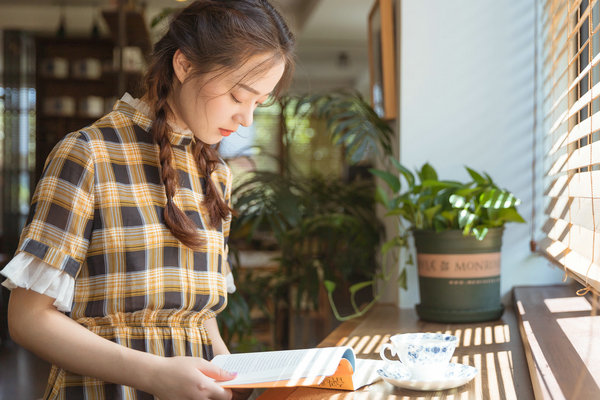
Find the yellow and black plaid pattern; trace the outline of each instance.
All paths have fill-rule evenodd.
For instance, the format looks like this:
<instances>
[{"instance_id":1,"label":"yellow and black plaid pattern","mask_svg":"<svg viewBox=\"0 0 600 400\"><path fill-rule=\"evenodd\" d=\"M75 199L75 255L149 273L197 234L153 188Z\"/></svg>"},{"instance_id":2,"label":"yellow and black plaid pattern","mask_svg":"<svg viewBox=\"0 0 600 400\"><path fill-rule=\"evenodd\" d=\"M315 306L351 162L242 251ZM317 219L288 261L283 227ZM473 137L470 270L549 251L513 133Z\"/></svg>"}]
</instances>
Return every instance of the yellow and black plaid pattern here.
<instances>
[{"instance_id":1,"label":"yellow and black plaid pattern","mask_svg":"<svg viewBox=\"0 0 600 400\"><path fill-rule=\"evenodd\" d=\"M163 214L166 198L159 170L158 146L153 143L149 131L151 120L126 102L118 101L112 112L88 127L68 135L53 149L33 197L29 220L22 234L18 251L24 251L75 277L75 291L71 317L98 335L128 347L164 356L189 355L209 359L213 358L212 347L202 321L213 317L225 307L227 300L225 276L228 272L226 244L231 220L231 215L216 229L206 229L208 216L202 204L206 181L197 169L192 153L192 136L169 131L179 178L179 186L174 201L197 225L205 239L206 247L194 253L171 234L164 222ZM53 366L45 399L134 399L153 398L149 394L70 373ZM210 177L221 191L226 201L230 202L232 180L229 168L223 162Z\"/></svg>"}]
</instances>

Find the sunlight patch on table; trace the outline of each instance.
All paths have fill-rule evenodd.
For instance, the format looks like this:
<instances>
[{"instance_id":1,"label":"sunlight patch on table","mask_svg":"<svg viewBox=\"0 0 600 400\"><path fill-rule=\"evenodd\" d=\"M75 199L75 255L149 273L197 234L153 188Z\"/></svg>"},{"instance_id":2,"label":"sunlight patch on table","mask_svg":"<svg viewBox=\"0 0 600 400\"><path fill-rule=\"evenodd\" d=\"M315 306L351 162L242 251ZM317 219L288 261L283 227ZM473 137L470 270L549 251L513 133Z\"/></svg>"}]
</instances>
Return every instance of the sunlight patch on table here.
<instances>
[{"instance_id":1,"label":"sunlight patch on table","mask_svg":"<svg viewBox=\"0 0 600 400\"><path fill-rule=\"evenodd\" d=\"M460 347L462 336L462 328L461 330L460 328L455 330L454 335L455 336L457 337L457 347Z\"/></svg>"},{"instance_id":2,"label":"sunlight patch on table","mask_svg":"<svg viewBox=\"0 0 600 400\"><path fill-rule=\"evenodd\" d=\"M346 346L353 347L353 348L360 339L360 337L358 336L354 336L347 342Z\"/></svg>"},{"instance_id":3,"label":"sunlight patch on table","mask_svg":"<svg viewBox=\"0 0 600 400\"><path fill-rule=\"evenodd\" d=\"M478 346L481 345L482 341L482 331L481 327L477 327L476 329L475 327L474 338L474 343L473 341L474 346Z\"/></svg>"},{"instance_id":4,"label":"sunlight patch on table","mask_svg":"<svg viewBox=\"0 0 600 400\"><path fill-rule=\"evenodd\" d=\"M365 347L362 353L365 354L369 354L373 352L373 350L378 344L381 339L381 335L374 335L371 340Z\"/></svg>"},{"instance_id":5,"label":"sunlight patch on table","mask_svg":"<svg viewBox=\"0 0 600 400\"><path fill-rule=\"evenodd\" d=\"M345 346L348 340L348 337L346 336L342 337L336 344L336 346Z\"/></svg>"},{"instance_id":6,"label":"sunlight patch on table","mask_svg":"<svg viewBox=\"0 0 600 400\"><path fill-rule=\"evenodd\" d=\"M497 357L502 378L504 391L505 391L505 399L510 400L517 400L516 392L515 390L512 371L512 363L510 359L509 355L507 351L501 351L497 353Z\"/></svg>"},{"instance_id":7,"label":"sunlight patch on table","mask_svg":"<svg viewBox=\"0 0 600 400\"><path fill-rule=\"evenodd\" d=\"M391 335L389 334L387 334L383 336L383 337L377 346L377 348L373 351L378 354L381 350L381 348L384 344L388 342Z\"/></svg>"},{"instance_id":8,"label":"sunlight patch on table","mask_svg":"<svg viewBox=\"0 0 600 400\"><path fill-rule=\"evenodd\" d=\"M471 344L472 332L472 328L466 328L464 331L464 335L463 346L465 347L469 347Z\"/></svg>"},{"instance_id":9,"label":"sunlight patch on table","mask_svg":"<svg viewBox=\"0 0 600 400\"><path fill-rule=\"evenodd\" d=\"M508 325L497 325L495 326L494 327L494 342L498 344L505 343L507 342L505 336L505 329L504 327Z\"/></svg>"},{"instance_id":10,"label":"sunlight patch on table","mask_svg":"<svg viewBox=\"0 0 600 400\"><path fill-rule=\"evenodd\" d=\"M473 356L474 366L478 369L479 373L476 375L475 380L475 387L476 385L475 393L476 399L479 400L483 398L483 394L482 385L483 378L482 355L480 354L474 354Z\"/></svg>"},{"instance_id":11,"label":"sunlight patch on table","mask_svg":"<svg viewBox=\"0 0 600 400\"><path fill-rule=\"evenodd\" d=\"M493 331L491 326L488 326L484 327L484 336L485 344L488 345L492 344L494 342L493 335Z\"/></svg>"},{"instance_id":12,"label":"sunlight patch on table","mask_svg":"<svg viewBox=\"0 0 600 400\"><path fill-rule=\"evenodd\" d=\"M496 369L494 357L494 353L486 353L486 359L487 381L487 386L489 394L489 399L501 399L498 384L498 378L496 373Z\"/></svg>"},{"instance_id":13,"label":"sunlight patch on table","mask_svg":"<svg viewBox=\"0 0 600 400\"><path fill-rule=\"evenodd\" d=\"M353 346L355 353L360 353L367 343L371 338L369 335L367 335L360 337L360 338L355 346Z\"/></svg>"}]
</instances>

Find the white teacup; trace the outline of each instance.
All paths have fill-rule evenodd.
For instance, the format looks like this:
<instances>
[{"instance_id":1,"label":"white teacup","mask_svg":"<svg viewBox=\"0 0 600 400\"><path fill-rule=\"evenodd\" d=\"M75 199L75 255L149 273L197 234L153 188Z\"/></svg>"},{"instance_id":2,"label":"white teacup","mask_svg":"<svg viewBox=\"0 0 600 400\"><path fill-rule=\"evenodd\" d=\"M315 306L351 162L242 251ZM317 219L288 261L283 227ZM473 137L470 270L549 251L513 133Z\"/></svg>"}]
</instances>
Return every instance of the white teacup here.
<instances>
[{"instance_id":1,"label":"white teacup","mask_svg":"<svg viewBox=\"0 0 600 400\"><path fill-rule=\"evenodd\" d=\"M411 375L411 380L426 380L437 379L445 373L458 342L458 338L454 335L434 333L408 333L393 335L390 339L391 343L387 343L382 346L380 352L380 357L385 360L392 362L399 362L407 368ZM393 359L387 358L385 354L385 349L389 349L393 356L397 355L400 361Z\"/></svg>"}]
</instances>

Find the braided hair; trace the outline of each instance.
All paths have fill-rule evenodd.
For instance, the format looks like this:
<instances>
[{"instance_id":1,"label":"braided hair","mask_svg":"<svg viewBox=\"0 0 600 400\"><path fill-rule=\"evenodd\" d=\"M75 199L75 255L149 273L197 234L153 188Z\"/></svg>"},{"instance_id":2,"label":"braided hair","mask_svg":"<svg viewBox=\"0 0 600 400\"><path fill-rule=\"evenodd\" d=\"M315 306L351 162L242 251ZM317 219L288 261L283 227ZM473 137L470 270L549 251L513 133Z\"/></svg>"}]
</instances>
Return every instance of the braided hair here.
<instances>
[{"instance_id":1,"label":"braided hair","mask_svg":"<svg viewBox=\"0 0 600 400\"><path fill-rule=\"evenodd\" d=\"M233 71L241 66L254 55L261 54L270 55L269 61L256 68L266 69L279 62L284 62L284 73L273 92L276 97L290 83L293 70L294 38L281 15L267 0L197 0L177 13L173 18L165 35L155 44L148 70L144 79L146 91L145 97L150 103L154 113L153 123L150 129L154 142L158 144L161 175L167 200L164 212L165 222L172 234L191 249L199 249L203 242L196 225L173 201L178 185L178 174L174 166L173 151L168 136L168 119L174 114L167 101L173 90L174 79L173 58L177 49L190 61L194 76L201 76L208 73ZM204 204L208 213L210 228L216 227L233 211L221 196L210 176L220 161L215 147L195 139L192 151L199 171L206 181L204 197Z\"/></svg>"}]
</instances>

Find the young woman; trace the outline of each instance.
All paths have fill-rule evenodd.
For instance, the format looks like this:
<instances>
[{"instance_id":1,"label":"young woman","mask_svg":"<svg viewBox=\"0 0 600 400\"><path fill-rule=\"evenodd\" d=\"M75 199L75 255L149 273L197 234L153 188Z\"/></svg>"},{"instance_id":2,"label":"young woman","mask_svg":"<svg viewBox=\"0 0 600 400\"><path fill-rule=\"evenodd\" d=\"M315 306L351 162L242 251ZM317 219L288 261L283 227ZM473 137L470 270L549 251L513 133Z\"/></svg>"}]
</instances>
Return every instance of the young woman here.
<instances>
[{"instance_id":1,"label":"young woman","mask_svg":"<svg viewBox=\"0 0 600 400\"><path fill-rule=\"evenodd\" d=\"M294 39L279 13L265 0L198 0L175 15L166 34L156 45L146 78L147 93L139 100L125 94L111 112L87 128L68 134L52 151L34 195L29 220L23 231L15 258L1 271L7 278L3 284L12 289L9 307L9 326L12 339L53 363L45 398L62 399L228 399L233 394L215 383L235 376L210 364L213 355L229 352L219 334L215 317L227 304L227 241L231 218L230 197L232 182L230 170L219 157L214 145L241 126L250 126L254 109L288 84L292 73Z\"/></svg>"}]
</instances>

